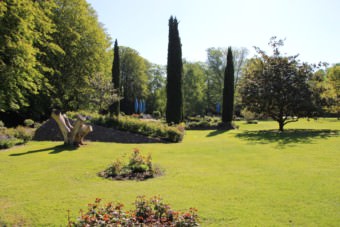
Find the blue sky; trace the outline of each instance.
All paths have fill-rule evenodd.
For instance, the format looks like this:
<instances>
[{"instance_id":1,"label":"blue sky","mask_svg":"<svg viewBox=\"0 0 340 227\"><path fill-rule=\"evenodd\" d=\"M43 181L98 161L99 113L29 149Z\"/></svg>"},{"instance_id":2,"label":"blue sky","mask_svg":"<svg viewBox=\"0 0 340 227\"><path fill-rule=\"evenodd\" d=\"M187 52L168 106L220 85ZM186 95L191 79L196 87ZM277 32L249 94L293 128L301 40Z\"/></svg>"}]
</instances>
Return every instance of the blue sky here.
<instances>
[{"instance_id":1,"label":"blue sky","mask_svg":"<svg viewBox=\"0 0 340 227\"><path fill-rule=\"evenodd\" d=\"M141 56L154 63L165 65L167 60L168 28L168 20L171 15L176 16L180 22L179 31L182 43L182 49L183 57L190 61L206 61L206 49L210 47L226 47L231 46L248 48L250 52L249 57L254 55L253 45L269 52L268 42L270 37L275 36L286 39L283 51L290 55L300 54L299 60L315 63L321 61L331 63L340 63L340 0L334 0L208 0L87 0L97 12L99 20L113 40L117 38L119 45L131 47L139 52Z\"/></svg>"}]
</instances>

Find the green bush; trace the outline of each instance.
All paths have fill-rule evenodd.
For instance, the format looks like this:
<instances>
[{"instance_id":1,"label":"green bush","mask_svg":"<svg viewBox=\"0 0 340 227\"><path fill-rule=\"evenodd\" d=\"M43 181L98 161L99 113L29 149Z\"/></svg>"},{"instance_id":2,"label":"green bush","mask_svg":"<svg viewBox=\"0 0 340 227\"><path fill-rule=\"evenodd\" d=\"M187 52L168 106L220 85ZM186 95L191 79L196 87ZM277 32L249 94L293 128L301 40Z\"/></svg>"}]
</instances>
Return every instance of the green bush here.
<instances>
[{"instance_id":1,"label":"green bush","mask_svg":"<svg viewBox=\"0 0 340 227\"><path fill-rule=\"evenodd\" d=\"M4 139L0 140L0 149L5 149L10 148L16 145L22 144L23 142L24 141L16 138L7 138L9 139Z\"/></svg>"},{"instance_id":2,"label":"green bush","mask_svg":"<svg viewBox=\"0 0 340 227\"><path fill-rule=\"evenodd\" d=\"M255 124L257 123L256 119L258 116L254 113L250 111L245 108L245 110L244 108L241 112L241 114L244 118L248 124Z\"/></svg>"},{"instance_id":3,"label":"green bush","mask_svg":"<svg viewBox=\"0 0 340 227\"><path fill-rule=\"evenodd\" d=\"M0 128L1 128L5 127L5 123L4 125L3 121L0 120Z\"/></svg>"},{"instance_id":4,"label":"green bush","mask_svg":"<svg viewBox=\"0 0 340 227\"><path fill-rule=\"evenodd\" d=\"M24 121L24 125L27 127L33 127L35 122L31 119L27 119L25 120Z\"/></svg>"},{"instance_id":5,"label":"green bush","mask_svg":"<svg viewBox=\"0 0 340 227\"><path fill-rule=\"evenodd\" d=\"M161 118L161 112L159 111L153 111L152 116L154 117L152 118L159 119Z\"/></svg>"},{"instance_id":6,"label":"green bush","mask_svg":"<svg viewBox=\"0 0 340 227\"><path fill-rule=\"evenodd\" d=\"M184 134L184 128L181 126L169 126L160 122L144 121L140 119L135 117L125 116L119 116L119 118L115 117L103 116L94 117L90 118L92 123L106 127L113 127L123 131L127 131L144 135L149 137L158 138L171 142L178 142L182 141ZM181 130L178 129L181 128Z\"/></svg>"},{"instance_id":7,"label":"green bush","mask_svg":"<svg viewBox=\"0 0 340 227\"><path fill-rule=\"evenodd\" d=\"M33 127L36 129L38 129L42 124L38 122L35 122Z\"/></svg>"},{"instance_id":8,"label":"green bush","mask_svg":"<svg viewBox=\"0 0 340 227\"><path fill-rule=\"evenodd\" d=\"M97 198L94 204L89 204L87 212L80 211L81 215L76 222L70 220L68 216L68 226L73 226L77 227L84 226L153 226L165 226L188 227L199 226L197 210L194 207L185 212L174 211L169 204L164 203L161 197L157 196L148 199L144 196L138 196L134 202L135 208L133 211L127 212L123 210L124 205L121 203L115 203L111 202L104 205L100 205L101 199Z\"/></svg>"},{"instance_id":9,"label":"green bush","mask_svg":"<svg viewBox=\"0 0 340 227\"><path fill-rule=\"evenodd\" d=\"M19 126L15 128L4 128L6 127L1 128L0 133L0 149L5 149L13 147L13 146L21 144L26 143L32 139L35 131L33 128L29 128L21 126Z\"/></svg>"},{"instance_id":10,"label":"green bush","mask_svg":"<svg viewBox=\"0 0 340 227\"><path fill-rule=\"evenodd\" d=\"M202 117L188 117L186 123L186 128L189 129L204 129L217 128L219 124L221 121L221 119L217 117L213 117L206 116Z\"/></svg>"},{"instance_id":11,"label":"green bush","mask_svg":"<svg viewBox=\"0 0 340 227\"><path fill-rule=\"evenodd\" d=\"M21 139L25 142L23 143L26 143L31 140L32 140L32 139L34 135L34 131L33 129L21 126L19 126L15 128L14 133L14 137L19 138L17 139Z\"/></svg>"},{"instance_id":12,"label":"green bush","mask_svg":"<svg viewBox=\"0 0 340 227\"><path fill-rule=\"evenodd\" d=\"M170 126L167 130L167 137L164 139L168 139L166 140L173 142L178 142L182 141L184 135L179 129L172 127L170 129Z\"/></svg>"}]
</instances>

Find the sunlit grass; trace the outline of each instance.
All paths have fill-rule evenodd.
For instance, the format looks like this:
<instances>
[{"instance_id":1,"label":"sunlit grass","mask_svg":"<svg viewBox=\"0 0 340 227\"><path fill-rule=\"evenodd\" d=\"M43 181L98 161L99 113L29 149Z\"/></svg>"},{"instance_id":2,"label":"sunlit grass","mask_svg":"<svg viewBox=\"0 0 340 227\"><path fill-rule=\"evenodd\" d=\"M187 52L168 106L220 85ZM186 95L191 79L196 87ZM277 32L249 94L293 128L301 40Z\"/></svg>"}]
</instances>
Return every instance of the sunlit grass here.
<instances>
[{"instance_id":1,"label":"sunlit grass","mask_svg":"<svg viewBox=\"0 0 340 227\"><path fill-rule=\"evenodd\" d=\"M86 209L87 204L94 201L98 197L106 201L119 201L124 203L128 208L132 208L132 203L137 195L160 195L177 210L185 210L190 207L198 208L202 226L337 226L340 222L340 122L336 120L309 121L303 120L287 126L287 130L284 134L276 132L277 124L271 121L261 122L256 125L248 125L243 122L237 122L241 129L227 132L215 131L187 131L183 142L178 144L139 144L91 143L76 150L65 150L59 146L61 142L35 142L0 153L0 224L22 224L32 226L65 226L67 222L67 210L69 210L73 219L77 218L79 209ZM152 153L153 161L165 169L165 176L141 182L131 181L111 181L98 177L96 173L105 169L110 162L125 153L131 152L134 147L138 147L144 153Z\"/></svg>"}]
</instances>

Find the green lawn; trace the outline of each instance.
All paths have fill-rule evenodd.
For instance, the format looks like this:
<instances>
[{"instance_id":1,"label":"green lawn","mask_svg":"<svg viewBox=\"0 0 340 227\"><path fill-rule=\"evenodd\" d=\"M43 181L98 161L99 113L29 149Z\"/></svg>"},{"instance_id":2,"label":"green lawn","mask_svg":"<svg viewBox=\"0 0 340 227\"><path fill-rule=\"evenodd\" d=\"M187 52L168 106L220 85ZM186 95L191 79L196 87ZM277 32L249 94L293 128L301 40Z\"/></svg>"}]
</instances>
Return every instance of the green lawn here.
<instances>
[{"instance_id":1,"label":"green lawn","mask_svg":"<svg viewBox=\"0 0 340 227\"><path fill-rule=\"evenodd\" d=\"M97 196L105 201L119 201L125 204L127 209L132 208L132 203L137 195L160 195L177 210L185 210L190 207L198 208L202 226L339 226L340 220L340 121L329 119L308 122L304 120L287 125L287 132L280 134L273 130L279 126L274 122L261 122L256 125L248 125L243 122L237 122L241 129L227 132L211 131L187 131L183 142L178 144L126 144L93 142L76 150L64 150L60 148L60 142L31 142L27 145L0 152L0 224L20 224L30 226L65 226L67 222L67 210L69 209L73 218L77 217L79 209L86 209L87 204L94 201ZM137 146L142 152L151 153L154 161L167 171L164 176L142 182L110 181L97 177L96 173L106 168L109 163L122 154L130 152Z\"/></svg>"}]
</instances>

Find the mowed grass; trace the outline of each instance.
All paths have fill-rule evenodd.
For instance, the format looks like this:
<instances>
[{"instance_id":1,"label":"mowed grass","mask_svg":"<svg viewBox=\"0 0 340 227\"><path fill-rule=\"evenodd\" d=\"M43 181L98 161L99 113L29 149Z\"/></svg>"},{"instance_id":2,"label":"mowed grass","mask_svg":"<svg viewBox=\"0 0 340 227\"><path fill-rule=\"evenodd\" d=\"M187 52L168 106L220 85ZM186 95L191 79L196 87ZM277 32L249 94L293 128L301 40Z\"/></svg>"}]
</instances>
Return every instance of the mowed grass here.
<instances>
[{"instance_id":1,"label":"mowed grass","mask_svg":"<svg viewBox=\"0 0 340 227\"><path fill-rule=\"evenodd\" d=\"M137 195L144 195L148 196L159 195L176 210L184 210L195 206L199 211L202 226L339 226L340 220L340 121L333 119L320 119L316 121L301 120L297 123L288 124L286 133L281 134L276 132L277 124L271 121L261 122L256 125L248 125L243 122L237 122L241 129L230 131L187 131L183 142L178 144L128 144L92 142L76 150L65 150L59 146L61 142L31 142L27 145L0 152L0 224L34 226L67 226L67 210L70 210L71 218L76 219L80 209L86 210L87 204L93 202L98 196L106 202L117 201L124 203L127 210L133 207L133 202ZM165 176L141 182L133 181L112 181L100 178L95 174L103 170L116 158L131 151L137 146L142 152L152 154L153 161L165 169Z\"/></svg>"}]
</instances>

